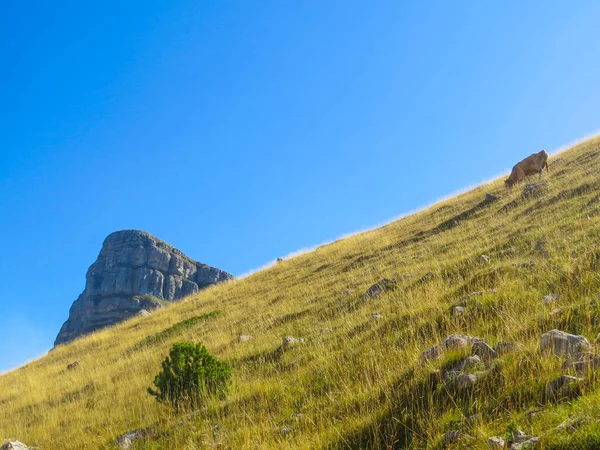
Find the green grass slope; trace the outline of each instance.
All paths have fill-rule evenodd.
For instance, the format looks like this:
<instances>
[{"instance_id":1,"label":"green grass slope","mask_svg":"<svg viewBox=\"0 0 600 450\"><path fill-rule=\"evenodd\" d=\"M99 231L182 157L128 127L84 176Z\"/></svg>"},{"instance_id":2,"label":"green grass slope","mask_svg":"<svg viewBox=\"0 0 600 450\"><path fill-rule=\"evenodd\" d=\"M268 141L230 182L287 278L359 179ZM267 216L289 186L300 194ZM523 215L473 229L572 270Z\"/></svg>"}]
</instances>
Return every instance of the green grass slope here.
<instances>
[{"instance_id":1,"label":"green grass slope","mask_svg":"<svg viewBox=\"0 0 600 450\"><path fill-rule=\"evenodd\" d=\"M506 193L500 179L380 228L327 245L240 280L213 287L147 317L137 318L60 347L41 359L0 377L0 438L13 438L47 450L114 448L114 437L132 429L149 428L148 437L135 443L135 448L152 449L305 449L488 448L488 436L508 436L517 429L541 438L539 449L600 449L600 377L594 372L587 373L570 395L561 398L545 395L548 384L562 374L563 358L540 354L540 335L554 328L586 336L593 344L600 327L600 138L593 138L551 159L547 183L537 194L523 197L523 184ZM232 366L233 386L226 400L214 399L198 412L177 414L145 393L172 343L181 340L202 342L213 355ZM447 351L439 360L422 362L421 353L454 332L483 338L491 345L501 341L517 341L520 347L491 363L473 387L461 390L444 380L445 371L471 350ZM371 298L363 293L382 278L397 279L397 288ZM281 338L290 335L307 340L284 350ZM466 308L462 315L452 315L452 307L474 291L485 291L460 302ZM443 434L455 430L461 434L455 442L444 442ZM541 298L553 292L561 296L548 305ZM499 196L498 201L484 202L486 192ZM253 335L250 341L238 343L238 335ZM76 359L80 364L74 371L65 368ZM480 261L483 253L491 258L487 263ZM555 429L566 420L573 425ZM373 311L382 316L372 321Z\"/></svg>"}]
</instances>

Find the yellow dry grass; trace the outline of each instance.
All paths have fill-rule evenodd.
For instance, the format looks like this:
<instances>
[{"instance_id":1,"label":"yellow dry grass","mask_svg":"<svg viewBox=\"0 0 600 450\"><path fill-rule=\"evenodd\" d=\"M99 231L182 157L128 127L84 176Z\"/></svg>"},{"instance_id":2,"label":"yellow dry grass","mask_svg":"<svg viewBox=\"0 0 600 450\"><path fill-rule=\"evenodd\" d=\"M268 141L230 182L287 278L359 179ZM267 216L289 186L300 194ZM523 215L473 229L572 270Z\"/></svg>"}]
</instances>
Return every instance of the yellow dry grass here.
<instances>
[{"instance_id":1,"label":"yellow dry grass","mask_svg":"<svg viewBox=\"0 0 600 450\"><path fill-rule=\"evenodd\" d=\"M600 330L600 306L591 301L600 294L600 138L593 138L551 159L547 186L537 195L524 199L521 185L507 194L500 179L377 229L347 238L286 261L241 280L210 288L145 318L136 318L56 349L46 356L0 378L0 438L13 438L47 450L112 448L115 437L129 430L148 427L153 431L135 448L158 449L197 449L219 446L234 449L397 448L487 448L487 436L506 435L517 428L543 436L542 448L598 448L600 429L592 419L600 412L600 386L594 374L587 376L577 397L560 400L544 398L544 386L560 373L560 359L539 355L539 335L555 327L593 339ZM145 393L173 341L203 342L211 353L232 366L233 386L226 400L213 400L195 414L176 414ZM451 333L468 333L493 343L506 339L522 343L521 349L497 362L475 389L466 393L453 390L442 382L438 373L462 355L451 352L436 362L420 363L421 353ZM189 318L214 311L221 313L155 342L143 340ZM373 299L364 298L365 289L383 278L399 277L398 288ZM577 433L549 431L571 415L585 421ZM449 308L469 292L484 290L485 294L467 299L465 315L453 317ZM468 436L448 445L441 442L443 433L455 429ZM282 352L281 339L289 334L307 341ZM561 295L555 304L545 305L540 298L555 291ZM488 192L501 197L495 202L476 208ZM238 342L237 335L253 335L251 342ZM492 258L486 265L479 262L482 253ZM375 310L384 316L376 321L369 318ZM65 370L76 359L80 364L76 370Z\"/></svg>"}]
</instances>

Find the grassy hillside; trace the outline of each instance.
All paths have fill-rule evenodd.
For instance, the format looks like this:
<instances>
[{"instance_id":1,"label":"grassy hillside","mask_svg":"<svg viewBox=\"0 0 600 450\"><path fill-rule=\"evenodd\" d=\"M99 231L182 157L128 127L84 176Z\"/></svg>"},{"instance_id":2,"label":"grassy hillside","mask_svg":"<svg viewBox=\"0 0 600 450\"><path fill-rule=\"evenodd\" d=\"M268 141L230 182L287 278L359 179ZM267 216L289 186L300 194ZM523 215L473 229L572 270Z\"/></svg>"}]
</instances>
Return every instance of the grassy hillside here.
<instances>
[{"instance_id":1,"label":"grassy hillside","mask_svg":"<svg viewBox=\"0 0 600 450\"><path fill-rule=\"evenodd\" d=\"M0 378L0 438L14 438L47 450L112 448L114 437L132 429L150 427L150 437L135 444L138 449L198 449L211 447L241 449L376 448L488 448L488 436L507 436L517 429L542 438L538 448L600 448L600 376L588 373L571 395L559 399L545 394L547 384L559 376L564 359L540 354L540 334L555 328L585 336L593 343L600 329L600 138L594 138L552 158L546 186L534 195L523 197L523 184L505 194L501 179L372 231L322 247L241 280L214 287L145 318L137 318L56 349L47 356ZM172 342L180 340L203 342L213 355L231 365L234 383L226 400L214 400L195 414L175 414L146 393ZM421 353L454 332L483 338L491 345L501 341L516 341L520 347L491 363L474 387L462 391L444 381L443 373L471 350L447 351L440 359L422 363ZM364 296L366 289L383 278L396 279L398 287L372 299ZM283 336L303 337L307 341L285 350L281 346ZM462 301L464 314L453 315L452 306L474 291L485 291ZM454 430L463 434L455 443L443 443L443 433ZM542 297L553 292L561 296L552 304L543 303ZM486 192L498 196L498 201L484 202ZM238 335L253 335L249 342L238 342ZM81 364L72 371L65 367L76 359ZM554 430L567 419L575 425ZM488 263L481 260L482 253L491 257ZM372 321L373 311L382 316Z\"/></svg>"}]
</instances>

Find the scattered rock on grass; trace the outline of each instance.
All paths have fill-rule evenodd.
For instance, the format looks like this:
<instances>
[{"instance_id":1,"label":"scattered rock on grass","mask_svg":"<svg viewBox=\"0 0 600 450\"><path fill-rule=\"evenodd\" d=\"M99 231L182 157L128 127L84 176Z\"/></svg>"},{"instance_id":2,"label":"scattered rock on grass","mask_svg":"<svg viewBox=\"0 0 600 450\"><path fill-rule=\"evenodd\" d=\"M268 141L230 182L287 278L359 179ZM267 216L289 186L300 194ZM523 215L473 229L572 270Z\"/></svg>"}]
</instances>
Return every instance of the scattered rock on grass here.
<instances>
[{"instance_id":1,"label":"scattered rock on grass","mask_svg":"<svg viewBox=\"0 0 600 450\"><path fill-rule=\"evenodd\" d=\"M569 356L577 353L589 351L591 347L589 341L584 336L578 335L574 335L558 330L552 330L541 335L541 351L546 352L550 351L559 356Z\"/></svg>"},{"instance_id":2,"label":"scattered rock on grass","mask_svg":"<svg viewBox=\"0 0 600 450\"><path fill-rule=\"evenodd\" d=\"M421 360L424 361L428 361L438 359L442 354L444 350L439 344L437 345L432 347L422 352L421 356Z\"/></svg>"},{"instance_id":3,"label":"scattered rock on grass","mask_svg":"<svg viewBox=\"0 0 600 450\"><path fill-rule=\"evenodd\" d=\"M583 381L583 379L572 376L566 375L561 375L560 377L552 381L546 386L545 393L548 398L563 397L569 397L575 393L577 386L579 382Z\"/></svg>"},{"instance_id":4,"label":"scattered rock on grass","mask_svg":"<svg viewBox=\"0 0 600 450\"><path fill-rule=\"evenodd\" d=\"M468 335L458 334L453 334L448 336L442 341L442 345L447 349L456 349L468 347L474 340L478 340L480 338L475 338Z\"/></svg>"},{"instance_id":5,"label":"scattered rock on grass","mask_svg":"<svg viewBox=\"0 0 600 450\"><path fill-rule=\"evenodd\" d=\"M466 311L466 307L462 306L454 306L452 309L452 315L456 317L457 316L463 316Z\"/></svg>"},{"instance_id":6,"label":"scattered rock on grass","mask_svg":"<svg viewBox=\"0 0 600 450\"><path fill-rule=\"evenodd\" d=\"M371 298L376 297L387 291L390 291L396 289L398 283L394 280L385 278L378 282L373 285L366 291L365 296Z\"/></svg>"},{"instance_id":7,"label":"scattered rock on grass","mask_svg":"<svg viewBox=\"0 0 600 450\"><path fill-rule=\"evenodd\" d=\"M546 188L547 184L544 180L541 182L526 185L523 190L522 195L524 197L529 197L536 196L542 193L545 188Z\"/></svg>"},{"instance_id":8,"label":"scattered rock on grass","mask_svg":"<svg viewBox=\"0 0 600 450\"><path fill-rule=\"evenodd\" d=\"M373 312L370 317L370 320L377 320L382 318L383 316L378 312Z\"/></svg>"},{"instance_id":9,"label":"scattered rock on grass","mask_svg":"<svg viewBox=\"0 0 600 450\"><path fill-rule=\"evenodd\" d=\"M482 254L479 259L480 264L488 264L491 260L491 259L488 255Z\"/></svg>"},{"instance_id":10,"label":"scattered rock on grass","mask_svg":"<svg viewBox=\"0 0 600 450\"><path fill-rule=\"evenodd\" d=\"M443 441L447 443L451 443L458 442L461 436L461 432L454 430L453 430L446 432L443 436Z\"/></svg>"},{"instance_id":11,"label":"scattered rock on grass","mask_svg":"<svg viewBox=\"0 0 600 450\"><path fill-rule=\"evenodd\" d=\"M486 343L482 341L478 341L473 344L472 349L472 354L477 356L484 360L491 360L496 358L497 354L495 350Z\"/></svg>"},{"instance_id":12,"label":"scattered rock on grass","mask_svg":"<svg viewBox=\"0 0 600 450\"><path fill-rule=\"evenodd\" d=\"M510 447L509 450L519 450L530 449L534 447L536 443L540 441L540 437L531 437L531 438L523 442L513 442Z\"/></svg>"},{"instance_id":13,"label":"scattered rock on grass","mask_svg":"<svg viewBox=\"0 0 600 450\"><path fill-rule=\"evenodd\" d=\"M284 436L291 434L292 430L290 428L284 427L285 428L281 428L280 433L283 437Z\"/></svg>"},{"instance_id":14,"label":"scattered rock on grass","mask_svg":"<svg viewBox=\"0 0 600 450\"><path fill-rule=\"evenodd\" d=\"M575 432L580 427L591 420L591 418L583 416L584 417L573 418L569 418L562 423L555 427L554 431L565 431L571 433Z\"/></svg>"},{"instance_id":15,"label":"scattered rock on grass","mask_svg":"<svg viewBox=\"0 0 600 450\"><path fill-rule=\"evenodd\" d=\"M505 447L505 442L503 438L498 436L488 437L488 448L491 450L503 450Z\"/></svg>"},{"instance_id":16,"label":"scattered rock on grass","mask_svg":"<svg viewBox=\"0 0 600 450\"><path fill-rule=\"evenodd\" d=\"M534 436L526 434L522 430L518 430L512 434L512 440L511 438L512 443L523 443L532 439Z\"/></svg>"},{"instance_id":17,"label":"scattered rock on grass","mask_svg":"<svg viewBox=\"0 0 600 450\"><path fill-rule=\"evenodd\" d=\"M79 366L79 362L78 361L74 361L74 362L67 365L67 370L71 370L75 369Z\"/></svg>"},{"instance_id":18,"label":"scattered rock on grass","mask_svg":"<svg viewBox=\"0 0 600 450\"><path fill-rule=\"evenodd\" d=\"M17 440L15 441L11 441L6 443L0 447L0 450L31 450L28 446L21 442Z\"/></svg>"},{"instance_id":19,"label":"scattered rock on grass","mask_svg":"<svg viewBox=\"0 0 600 450\"><path fill-rule=\"evenodd\" d=\"M120 450L125 450L133 448L134 442L138 440L143 439L148 435L148 429L136 429L138 430L133 430L125 433L119 436L115 439L115 443L116 443Z\"/></svg>"},{"instance_id":20,"label":"scattered rock on grass","mask_svg":"<svg viewBox=\"0 0 600 450\"><path fill-rule=\"evenodd\" d=\"M425 361L439 358L444 353L446 349L455 349L466 348L474 342L484 341L480 338L478 338L467 335L459 334L454 334L448 336L441 342L435 346L423 352L420 358Z\"/></svg>"},{"instance_id":21,"label":"scattered rock on grass","mask_svg":"<svg viewBox=\"0 0 600 450\"><path fill-rule=\"evenodd\" d=\"M554 293L543 296L542 299L543 303L548 305L554 303L559 298L559 294Z\"/></svg>"},{"instance_id":22,"label":"scattered rock on grass","mask_svg":"<svg viewBox=\"0 0 600 450\"><path fill-rule=\"evenodd\" d=\"M584 373L590 371L598 370L600 367L600 355L590 352L581 352L573 355L563 364L562 369L565 370L574 370L578 373Z\"/></svg>"},{"instance_id":23,"label":"scattered rock on grass","mask_svg":"<svg viewBox=\"0 0 600 450\"><path fill-rule=\"evenodd\" d=\"M476 355L472 355L458 362L453 368L453 370L463 371L467 371L472 369L480 365L481 361L480 357Z\"/></svg>"},{"instance_id":24,"label":"scattered rock on grass","mask_svg":"<svg viewBox=\"0 0 600 450\"><path fill-rule=\"evenodd\" d=\"M284 349L298 344L301 343L305 342L305 338L296 338L292 336L287 336L282 339L282 346Z\"/></svg>"},{"instance_id":25,"label":"scattered rock on grass","mask_svg":"<svg viewBox=\"0 0 600 450\"><path fill-rule=\"evenodd\" d=\"M253 339L253 336L249 335L239 335L238 338L238 343L247 342Z\"/></svg>"},{"instance_id":26,"label":"scattered rock on grass","mask_svg":"<svg viewBox=\"0 0 600 450\"><path fill-rule=\"evenodd\" d=\"M474 373L469 373L467 374L463 373L456 378L456 384L457 388L461 390L465 390L470 388L474 386L479 380L479 376L481 373L478 372Z\"/></svg>"}]
</instances>

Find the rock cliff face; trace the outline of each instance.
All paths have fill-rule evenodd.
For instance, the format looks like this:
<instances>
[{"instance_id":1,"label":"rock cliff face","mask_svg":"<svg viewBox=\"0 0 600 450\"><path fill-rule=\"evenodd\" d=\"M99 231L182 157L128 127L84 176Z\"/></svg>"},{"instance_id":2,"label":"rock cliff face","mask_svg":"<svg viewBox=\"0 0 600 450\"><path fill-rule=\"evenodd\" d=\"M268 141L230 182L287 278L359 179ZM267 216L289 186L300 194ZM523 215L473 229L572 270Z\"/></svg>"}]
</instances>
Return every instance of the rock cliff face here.
<instances>
[{"instance_id":1,"label":"rock cliff face","mask_svg":"<svg viewBox=\"0 0 600 450\"><path fill-rule=\"evenodd\" d=\"M163 301L173 301L194 293L210 285L233 278L230 274L210 266L194 261L172 246L143 231L125 230L110 234L105 240L99 256L89 269L86 276L86 288L70 308L69 317L62 327L55 341L55 345L66 343L80 336L117 323L133 316L143 309L150 310L162 306Z\"/></svg>"}]
</instances>

